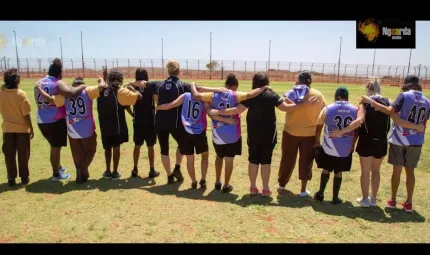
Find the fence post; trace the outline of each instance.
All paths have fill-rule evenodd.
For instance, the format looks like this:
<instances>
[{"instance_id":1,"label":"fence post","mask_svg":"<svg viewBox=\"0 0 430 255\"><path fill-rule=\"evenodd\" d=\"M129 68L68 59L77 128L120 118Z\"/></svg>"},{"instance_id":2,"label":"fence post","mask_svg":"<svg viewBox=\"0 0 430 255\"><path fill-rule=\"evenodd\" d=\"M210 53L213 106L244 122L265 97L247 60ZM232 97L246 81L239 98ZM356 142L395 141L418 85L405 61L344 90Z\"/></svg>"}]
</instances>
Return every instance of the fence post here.
<instances>
[{"instance_id":1,"label":"fence post","mask_svg":"<svg viewBox=\"0 0 430 255\"><path fill-rule=\"evenodd\" d=\"M245 68L244 75L244 79L246 79L246 60L245 62Z\"/></svg>"},{"instance_id":2,"label":"fence post","mask_svg":"<svg viewBox=\"0 0 430 255\"><path fill-rule=\"evenodd\" d=\"M402 79L399 79L399 84L398 84L400 87L401 80L405 79L404 78L405 67L404 65L402 75Z\"/></svg>"},{"instance_id":3,"label":"fence post","mask_svg":"<svg viewBox=\"0 0 430 255\"><path fill-rule=\"evenodd\" d=\"M421 64L419 64L418 69L418 78L420 78L420 76Z\"/></svg>"},{"instance_id":4,"label":"fence post","mask_svg":"<svg viewBox=\"0 0 430 255\"><path fill-rule=\"evenodd\" d=\"M311 64L311 68L310 72L312 73L313 69L313 65L314 63Z\"/></svg>"},{"instance_id":5,"label":"fence post","mask_svg":"<svg viewBox=\"0 0 430 255\"><path fill-rule=\"evenodd\" d=\"M152 72L152 76L155 77L154 71L153 60L151 59Z\"/></svg>"},{"instance_id":6,"label":"fence post","mask_svg":"<svg viewBox=\"0 0 430 255\"><path fill-rule=\"evenodd\" d=\"M343 80L345 83L346 74L347 64L345 64L344 75Z\"/></svg>"},{"instance_id":7,"label":"fence post","mask_svg":"<svg viewBox=\"0 0 430 255\"><path fill-rule=\"evenodd\" d=\"M354 83L356 83L357 74L358 70L358 66L357 64L356 69L355 76Z\"/></svg>"},{"instance_id":8,"label":"fence post","mask_svg":"<svg viewBox=\"0 0 430 255\"><path fill-rule=\"evenodd\" d=\"M416 66L414 66L414 75L416 75Z\"/></svg>"},{"instance_id":9,"label":"fence post","mask_svg":"<svg viewBox=\"0 0 430 255\"><path fill-rule=\"evenodd\" d=\"M324 72L325 64L323 64L322 71L322 83L324 79Z\"/></svg>"},{"instance_id":10,"label":"fence post","mask_svg":"<svg viewBox=\"0 0 430 255\"><path fill-rule=\"evenodd\" d=\"M424 85L426 85L427 79L427 68L425 65L424 67L426 71L425 74L425 79L424 77L425 81L424 79Z\"/></svg>"},{"instance_id":11,"label":"fence post","mask_svg":"<svg viewBox=\"0 0 430 255\"><path fill-rule=\"evenodd\" d=\"M26 57L27 67L27 77L30 78L29 65L28 59Z\"/></svg>"},{"instance_id":12,"label":"fence post","mask_svg":"<svg viewBox=\"0 0 430 255\"><path fill-rule=\"evenodd\" d=\"M256 61L254 61L254 75L256 72Z\"/></svg>"},{"instance_id":13,"label":"fence post","mask_svg":"<svg viewBox=\"0 0 430 255\"><path fill-rule=\"evenodd\" d=\"M97 70L96 63L95 59L93 59L94 65L94 73L95 71L94 76L96 76Z\"/></svg>"},{"instance_id":14,"label":"fence post","mask_svg":"<svg viewBox=\"0 0 430 255\"><path fill-rule=\"evenodd\" d=\"M381 66L379 64L378 69L377 75L379 78L379 71Z\"/></svg>"},{"instance_id":15,"label":"fence post","mask_svg":"<svg viewBox=\"0 0 430 255\"><path fill-rule=\"evenodd\" d=\"M235 61L233 61L233 74L234 72L235 68L234 70L235 66Z\"/></svg>"},{"instance_id":16,"label":"fence post","mask_svg":"<svg viewBox=\"0 0 430 255\"><path fill-rule=\"evenodd\" d=\"M105 66L107 69L107 60L105 58Z\"/></svg>"},{"instance_id":17,"label":"fence post","mask_svg":"<svg viewBox=\"0 0 430 255\"><path fill-rule=\"evenodd\" d=\"M198 59L198 66L197 79L200 79L200 63L199 65L200 61Z\"/></svg>"},{"instance_id":18,"label":"fence post","mask_svg":"<svg viewBox=\"0 0 430 255\"><path fill-rule=\"evenodd\" d=\"M336 68L335 70L337 64L335 64L333 68L332 82L333 81L335 80L335 72Z\"/></svg>"},{"instance_id":19,"label":"fence post","mask_svg":"<svg viewBox=\"0 0 430 255\"><path fill-rule=\"evenodd\" d=\"M10 68L10 64L9 63L10 59L9 57L7 61L7 65L8 67L6 68Z\"/></svg>"},{"instance_id":20,"label":"fence post","mask_svg":"<svg viewBox=\"0 0 430 255\"><path fill-rule=\"evenodd\" d=\"M72 72L74 71L73 68L74 70L73 59L71 59L72 67Z\"/></svg>"},{"instance_id":21,"label":"fence post","mask_svg":"<svg viewBox=\"0 0 430 255\"><path fill-rule=\"evenodd\" d=\"M140 62L139 66L142 67L141 60L140 58L139 60L139 64Z\"/></svg>"},{"instance_id":22,"label":"fence post","mask_svg":"<svg viewBox=\"0 0 430 255\"><path fill-rule=\"evenodd\" d=\"M130 77L130 61L128 58L128 65L127 72L127 76Z\"/></svg>"},{"instance_id":23,"label":"fence post","mask_svg":"<svg viewBox=\"0 0 430 255\"><path fill-rule=\"evenodd\" d=\"M223 76L225 67L224 68L223 62L222 60L221 67L221 80L223 80Z\"/></svg>"},{"instance_id":24,"label":"fence post","mask_svg":"<svg viewBox=\"0 0 430 255\"><path fill-rule=\"evenodd\" d=\"M277 81L279 81L279 63L278 61L276 72L277 77Z\"/></svg>"},{"instance_id":25,"label":"fence post","mask_svg":"<svg viewBox=\"0 0 430 255\"><path fill-rule=\"evenodd\" d=\"M398 67L397 65L394 77L397 79L397 73L399 65Z\"/></svg>"},{"instance_id":26,"label":"fence post","mask_svg":"<svg viewBox=\"0 0 430 255\"><path fill-rule=\"evenodd\" d=\"M300 70L298 71L302 71L302 63L300 63Z\"/></svg>"}]
</instances>

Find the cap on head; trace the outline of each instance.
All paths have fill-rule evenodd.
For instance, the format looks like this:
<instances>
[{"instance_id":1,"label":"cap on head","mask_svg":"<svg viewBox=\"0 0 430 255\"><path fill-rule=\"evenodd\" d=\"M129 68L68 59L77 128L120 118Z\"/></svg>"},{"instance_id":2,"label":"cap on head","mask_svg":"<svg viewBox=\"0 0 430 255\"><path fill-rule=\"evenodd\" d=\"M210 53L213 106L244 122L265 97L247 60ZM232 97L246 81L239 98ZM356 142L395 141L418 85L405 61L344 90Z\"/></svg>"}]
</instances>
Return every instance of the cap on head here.
<instances>
[{"instance_id":1,"label":"cap on head","mask_svg":"<svg viewBox=\"0 0 430 255\"><path fill-rule=\"evenodd\" d=\"M349 92L347 88L342 86L342 87L337 88L336 92L335 93L335 100L348 100L349 96Z\"/></svg>"},{"instance_id":2,"label":"cap on head","mask_svg":"<svg viewBox=\"0 0 430 255\"><path fill-rule=\"evenodd\" d=\"M310 72L306 70L299 72L298 81L302 84L306 84L304 85L310 86L310 85L312 82L312 76Z\"/></svg>"},{"instance_id":3,"label":"cap on head","mask_svg":"<svg viewBox=\"0 0 430 255\"><path fill-rule=\"evenodd\" d=\"M415 75L407 75L404 80L404 84L408 84L413 83L418 84L419 82L419 77Z\"/></svg>"}]
</instances>

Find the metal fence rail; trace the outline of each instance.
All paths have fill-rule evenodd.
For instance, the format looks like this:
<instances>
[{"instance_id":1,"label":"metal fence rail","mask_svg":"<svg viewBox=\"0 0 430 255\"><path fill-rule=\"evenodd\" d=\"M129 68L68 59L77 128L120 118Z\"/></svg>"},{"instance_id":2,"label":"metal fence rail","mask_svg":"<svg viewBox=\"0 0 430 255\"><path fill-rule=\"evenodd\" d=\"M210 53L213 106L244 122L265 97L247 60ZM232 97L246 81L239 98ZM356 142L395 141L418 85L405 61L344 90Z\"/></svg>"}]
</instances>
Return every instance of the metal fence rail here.
<instances>
[{"instance_id":1,"label":"metal fence rail","mask_svg":"<svg viewBox=\"0 0 430 255\"><path fill-rule=\"evenodd\" d=\"M382 65L374 65L340 64L340 68L334 63L279 62L255 61L237 61L217 60L214 65L209 65L209 60L178 60L181 67L181 78L198 80L207 79L221 80L225 78L227 74L233 73L240 79L249 81L256 72L266 72L269 76L271 81L292 81L296 80L298 71L307 70L312 71L313 77L313 82L319 82L336 83L339 79L339 83L360 84L364 83L369 79L373 77L378 77L383 85L391 85L398 86L408 73L408 66ZM168 61L160 59L92 59L88 58L84 59L83 64L81 58L71 59L63 59L63 66L64 70L63 77L73 78L79 76L86 78L95 78L102 73L102 66L107 66L108 69L117 68L123 72L125 78L134 78L134 73L136 68L141 67L146 69L151 79L156 79L165 78L167 74L164 64ZM19 66L19 70L23 78L38 78L45 75L53 58L20 58L18 62L16 58L1 57L0 62L0 70L4 71L5 69ZM428 66L419 65L409 67L409 74L414 74L420 77L421 84L425 87L430 85L430 79L428 75Z\"/></svg>"}]
</instances>

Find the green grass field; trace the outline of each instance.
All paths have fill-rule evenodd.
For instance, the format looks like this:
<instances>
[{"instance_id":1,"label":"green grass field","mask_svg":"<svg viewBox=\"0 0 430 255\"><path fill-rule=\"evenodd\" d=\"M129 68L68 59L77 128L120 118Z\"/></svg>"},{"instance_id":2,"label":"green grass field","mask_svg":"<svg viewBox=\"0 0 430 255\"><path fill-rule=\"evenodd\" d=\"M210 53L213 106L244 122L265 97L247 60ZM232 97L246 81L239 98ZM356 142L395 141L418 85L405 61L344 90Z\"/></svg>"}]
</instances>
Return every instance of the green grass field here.
<instances>
[{"instance_id":1,"label":"green grass field","mask_svg":"<svg viewBox=\"0 0 430 255\"><path fill-rule=\"evenodd\" d=\"M316 203L310 198L301 199L297 196L300 183L296 169L288 187L292 195L278 196L276 190L278 169L281 156L280 143L285 114L277 110L278 122L278 143L273 155L271 186L273 194L270 198L250 197L247 165L246 122L242 123L243 143L243 155L236 158L231 183L234 187L232 194L224 194L213 189L215 180L214 155L211 139L211 128L208 124L210 155L207 191L190 190L191 183L187 173L185 158L182 164L182 169L185 179L184 183L166 186L167 178L161 163L158 143L155 147L156 153L155 165L162 175L153 181L146 178L149 169L146 148L142 147L140 173L144 178L131 179L133 143L132 119L127 114L130 142L121 146L121 159L119 169L123 178L118 181L105 180L100 177L105 169L104 156L98 127L98 150L90 169L90 181L82 186L74 183L75 173L69 146L62 149L62 163L72 175L72 179L56 183L49 180L52 174L49 159L49 146L37 128L34 97L32 90L35 80L24 80L21 85L30 99L33 111L32 118L36 137L31 141L32 151L30 162L31 184L10 189L7 184L7 178L3 155L0 156L0 219L2 223L0 230L0 243L7 242L164 242L282 242L373 242L429 242L430 194L427 189L430 181L430 147L428 141L424 146L420 163L416 171L416 182L414 198L414 212L409 214L399 209L385 209L385 200L390 196L390 180L392 169L385 159L381 169L381 183L377 208L361 208L355 201L360 195L360 168L357 154L355 154L351 172L345 174L340 194L346 203L334 206L328 200L322 204ZM315 88L323 93L328 103L332 102L336 84L313 84ZM360 94L364 93L364 86L349 85L350 101L357 105ZM319 187L320 170L313 166L313 180L309 182L308 188L313 194ZM292 83L274 83L270 86L280 95L291 87ZM383 87L383 94L393 100L399 92L399 87ZM406 198L404 173L398 195L399 202ZM222 86L224 81L196 81L209 86ZM238 90L247 91L251 90L250 81L243 81ZM326 201L332 197L332 176L326 190ZM171 164L174 160L175 142L171 139ZM196 165L197 177L200 178L200 160L197 156ZM87 84L95 86L96 80L90 79ZM430 96L430 91L425 91L426 96ZM429 141L429 130L425 137ZM96 110L95 117L98 126ZM260 176L258 182L261 188Z\"/></svg>"}]
</instances>

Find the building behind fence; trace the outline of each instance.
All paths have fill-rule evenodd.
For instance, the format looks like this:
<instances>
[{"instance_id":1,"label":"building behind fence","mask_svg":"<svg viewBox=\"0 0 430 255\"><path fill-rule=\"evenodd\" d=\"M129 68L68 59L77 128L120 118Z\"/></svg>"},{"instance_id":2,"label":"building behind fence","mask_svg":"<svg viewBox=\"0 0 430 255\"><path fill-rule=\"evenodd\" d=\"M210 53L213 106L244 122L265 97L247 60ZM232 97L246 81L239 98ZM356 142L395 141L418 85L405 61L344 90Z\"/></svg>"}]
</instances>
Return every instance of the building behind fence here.
<instances>
[{"instance_id":1,"label":"building behind fence","mask_svg":"<svg viewBox=\"0 0 430 255\"><path fill-rule=\"evenodd\" d=\"M313 76L313 82L317 82L358 84L362 84L372 77L380 78L382 85L399 86L404 78L408 73L408 66L370 65L344 64L318 63L292 62L242 61L230 61L214 60L211 65L210 60L178 60L181 66L181 79L206 80L222 80L230 73L234 73L240 80L251 80L253 76L256 72L264 72L268 74L271 81L295 81L299 71L308 70L312 72ZM72 78L79 76L86 78L95 78L102 74L102 66L107 66L108 69L117 68L121 70L126 78L134 78L135 69L139 67L145 68L148 72L150 79L159 79L166 78L167 73L164 67L167 60L155 59L83 59L69 59L63 59L63 77ZM53 58L20 58L18 62L16 58L10 58L4 57L0 59L0 70L4 70L8 68L18 67L23 78L39 78L45 75ZM423 65L409 66L409 74L414 74L420 77L420 83L425 87L430 86L430 80L428 76L428 67Z\"/></svg>"}]
</instances>

